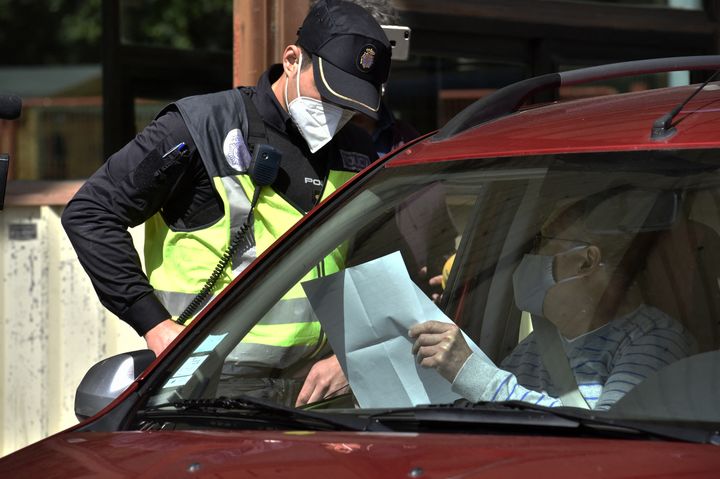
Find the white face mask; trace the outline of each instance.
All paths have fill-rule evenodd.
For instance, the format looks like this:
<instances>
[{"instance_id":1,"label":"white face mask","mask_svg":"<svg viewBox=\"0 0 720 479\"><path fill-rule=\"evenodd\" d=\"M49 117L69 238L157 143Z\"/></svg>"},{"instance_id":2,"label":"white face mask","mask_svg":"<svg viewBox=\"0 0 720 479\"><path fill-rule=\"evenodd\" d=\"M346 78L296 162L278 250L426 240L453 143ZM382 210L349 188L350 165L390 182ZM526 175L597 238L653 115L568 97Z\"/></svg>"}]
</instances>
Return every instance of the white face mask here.
<instances>
[{"instance_id":1,"label":"white face mask","mask_svg":"<svg viewBox=\"0 0 720 479\"><path fill-rule=\"evenodd\" d=\"M515 302L520 311L526 311L536 316L544 317L543 310L544 302L549 290L555 285L565 283L583 277L579 275L566 278L560 281L556 281L553 274L553 267L555 256L532 254L525 254L512 276Z\"/></svg>"},{"instance_id":2,"label":"white face mask","mask_svg":"<svg viewBox=\"0 0 720 479\"><path fill-rule=\"evenodd\" d=\"M288 104L287 99L287 80L285 87L285 101L290 116L308 145L312 154L328 143L334 136L353 116L354 112L342 108L335 105L312 98L300 95L300 75L302 68L302 55L300 55L296 80L297 97Z\"/></svg>"}]
</instances>

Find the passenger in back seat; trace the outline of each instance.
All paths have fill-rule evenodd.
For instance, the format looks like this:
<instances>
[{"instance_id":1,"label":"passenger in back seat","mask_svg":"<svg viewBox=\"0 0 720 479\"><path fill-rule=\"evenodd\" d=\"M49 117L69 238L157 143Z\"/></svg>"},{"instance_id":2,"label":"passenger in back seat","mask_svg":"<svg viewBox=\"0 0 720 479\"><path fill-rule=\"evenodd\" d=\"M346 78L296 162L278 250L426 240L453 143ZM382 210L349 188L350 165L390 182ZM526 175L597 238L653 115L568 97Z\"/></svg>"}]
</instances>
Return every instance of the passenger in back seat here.
<instances>
[{"instance_id":1,"label":"passenger in back seat","mask_svg":"<svg viewBox=\"0 0 720 479\"><path fill-rule=\"evenodd\" d=\"M518 308L549 320L559 331L563 352L586 408L607 409L650 374L673 362L696 352L697 342L680 323L658 309L644 304L636 279L644 266L646 256L658 232L623 232L594 228L591 219L603 214L602 203L617 192L610 191L582 199L556 209L544 225L532 252L523 257L513 276L515 300ZM452 385L454 391L472 401L520 400L548 406L562 406L556 371L545 367L542 348L537 333L532 333L497 367L486 359L472 353L456 325L429 321L410 328L409 335L415 339L413 351L421 365L436 368ZM609 218L605 217L602 222L606 227Z\"/></svg>"}]
</instances>

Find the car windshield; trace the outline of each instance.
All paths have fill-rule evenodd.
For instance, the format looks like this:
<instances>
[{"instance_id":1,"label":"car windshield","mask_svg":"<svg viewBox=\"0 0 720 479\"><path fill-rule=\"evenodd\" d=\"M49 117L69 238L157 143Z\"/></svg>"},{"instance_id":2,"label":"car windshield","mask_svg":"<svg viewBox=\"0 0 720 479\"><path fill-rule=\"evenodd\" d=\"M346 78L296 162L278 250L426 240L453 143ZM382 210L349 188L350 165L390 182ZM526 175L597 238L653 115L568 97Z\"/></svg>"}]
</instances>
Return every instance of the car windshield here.
<instances>
[{"instance_id":1,"label":"car windshield","mask_svg":"<svg viewBox=\"0 0 720 479\"><path fill-rule=\"evenodd\" d=\"M356 184L292 234L291 245L270 253L257 273L236 284L180 347L181 351L150 385L148 408L197 399L250 397L294 409L309 371L319 362L336 356L348 380L322 388L305 407L320 411L339 409L360 411L452 403L464 399L473 403L517 401L554 410L589 409L601 417L653 422L709 424L720 420L720 150L632 151L455 160L395 165L390 161ZM407 330L432 319L444 332L456 324L463 332L469 353L450 358L418 364L432 339L418 346Z\"/></svg>"}]
</instances>

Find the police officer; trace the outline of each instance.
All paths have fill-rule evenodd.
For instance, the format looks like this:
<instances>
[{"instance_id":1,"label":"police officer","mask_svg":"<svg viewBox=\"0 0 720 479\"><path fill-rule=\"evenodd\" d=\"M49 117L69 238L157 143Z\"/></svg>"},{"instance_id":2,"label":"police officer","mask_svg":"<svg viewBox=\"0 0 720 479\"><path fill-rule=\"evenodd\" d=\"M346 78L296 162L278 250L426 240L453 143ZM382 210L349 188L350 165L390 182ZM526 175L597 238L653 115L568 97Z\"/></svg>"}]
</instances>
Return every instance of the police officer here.
<instances>
[{"instance_id":1,"label":"police officer","mask_svg":"<svg viewBox=\"0 0 720 479\"><path fill-rule=\"evenodd\" d=\"M346 124L355 113L378 119L382 90L390 69L390 45L383 31L370 14L357 5L341 0L322 0L313 5L299 30L297 43L284 48L282 63L270 66L255 86L182 99L166 107L151 124L114 155L82 186L63 213L62 222L81 263L89 275L102 304L144 336L149 349L159 354L183 329L175 320L202 288L225 252L232 251L232 262L217 280L212 293L216 293L316 203L376 158L371 139L362 129ZM314 365L302 389L300 403L319 399L345 382L336 360L331 357ZM248 172L254 143L268 143L282 153L278 174L272 185L256 191ZM145 255L146 276L127 229L146 223ZM234 251L229 244L253 209L253 231ZM278 344L292 343L292 338L278 338Z\"/></svg>"}]
</instances>

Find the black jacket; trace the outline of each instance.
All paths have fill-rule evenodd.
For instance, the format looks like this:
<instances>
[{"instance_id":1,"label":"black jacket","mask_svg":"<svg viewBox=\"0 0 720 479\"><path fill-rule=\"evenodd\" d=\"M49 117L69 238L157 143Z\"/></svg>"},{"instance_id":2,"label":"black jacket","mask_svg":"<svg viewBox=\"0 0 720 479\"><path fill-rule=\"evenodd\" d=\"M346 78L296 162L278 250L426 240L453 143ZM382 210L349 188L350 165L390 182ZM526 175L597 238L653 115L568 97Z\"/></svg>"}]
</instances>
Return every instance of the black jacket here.
<instances>
[{"instance_id":1,"label":"black jacket","mask_svg":"<svg viewBox=\"0 0 720 479\"><path fill-rule=\"evenodd\" d=\"M172 105L119 151L114 154L87 181L68 204L62 216L62 224L103 305L142 335L171 316L153 293L127 229L142 224L161 209L166 222L176 229L191 230L214 222L223 214L222 203L213 186L180 113ZM324 180L333 158L329 158L330 144L312 155L287 114L275 97L270 85L282 74L282 67L276 64L263 74L251 97L266 126L290 140L294 151L284 151L278 178L272 187L304 214L316 203L317 187L304 178ZM367 164L376 158L369 134L348 124L330 143L367 158ZM163 155L180 142L186 142L190 154L168 161L162 159Z\"/></svg>"}]
</instances>

